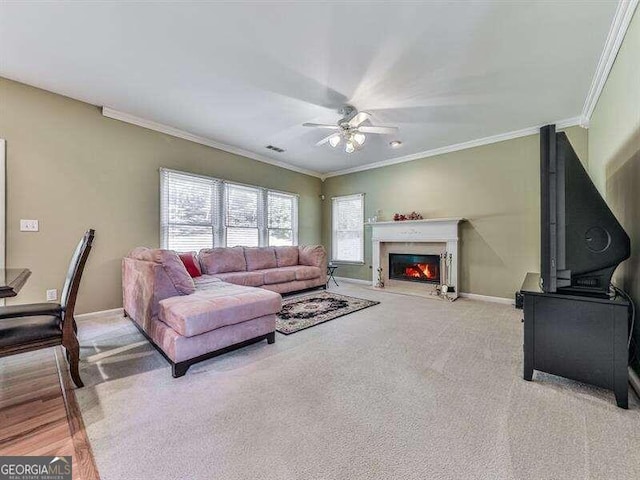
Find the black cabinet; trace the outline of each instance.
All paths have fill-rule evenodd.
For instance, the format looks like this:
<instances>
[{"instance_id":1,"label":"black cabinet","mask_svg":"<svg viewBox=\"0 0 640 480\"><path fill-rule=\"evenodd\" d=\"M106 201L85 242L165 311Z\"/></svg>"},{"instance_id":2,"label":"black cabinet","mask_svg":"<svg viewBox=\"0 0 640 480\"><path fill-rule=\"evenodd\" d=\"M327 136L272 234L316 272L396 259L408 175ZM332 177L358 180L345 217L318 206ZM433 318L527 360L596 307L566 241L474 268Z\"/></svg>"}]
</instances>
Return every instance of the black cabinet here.
<instances>
[{"instance_id":1,"label":"black cabinet","mask_svg":"<svg viewBox=\"0 0 640 480\"><path fill-rule=\"evenodd\" d=\"M618 407L628 408L628 342L629 302L623 298L607 299L543 293L539 288L538 275L529 273L521 290L524 297L524 379L531 381L534 369L614 390Z\"/></svg>"}]
</instances>

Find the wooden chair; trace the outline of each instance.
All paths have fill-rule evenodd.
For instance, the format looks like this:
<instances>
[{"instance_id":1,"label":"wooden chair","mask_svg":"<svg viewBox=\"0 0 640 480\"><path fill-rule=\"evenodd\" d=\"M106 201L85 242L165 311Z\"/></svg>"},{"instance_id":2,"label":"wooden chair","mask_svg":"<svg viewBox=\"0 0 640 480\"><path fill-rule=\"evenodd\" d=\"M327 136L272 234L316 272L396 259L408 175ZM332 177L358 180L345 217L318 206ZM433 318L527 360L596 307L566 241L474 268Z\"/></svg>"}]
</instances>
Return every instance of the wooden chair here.
<instances>
[{"instance_id":1,"label":"wooden chair","mask_svg":"<svg viewBox=\"0 0 640 480\"><path fill-rule=\"evenodd\" d=\"M79 373L79 362L80 350L77 338L77 328L74 317L74 311L81 278L94 239L95 231L91 228L85 234L77 246L72 257L61 295L61 304L47 303L30 304L0 307L0 357L61 345L65 348L72 378L77 387L83 386Z\"/></svg>"}]
</instances>

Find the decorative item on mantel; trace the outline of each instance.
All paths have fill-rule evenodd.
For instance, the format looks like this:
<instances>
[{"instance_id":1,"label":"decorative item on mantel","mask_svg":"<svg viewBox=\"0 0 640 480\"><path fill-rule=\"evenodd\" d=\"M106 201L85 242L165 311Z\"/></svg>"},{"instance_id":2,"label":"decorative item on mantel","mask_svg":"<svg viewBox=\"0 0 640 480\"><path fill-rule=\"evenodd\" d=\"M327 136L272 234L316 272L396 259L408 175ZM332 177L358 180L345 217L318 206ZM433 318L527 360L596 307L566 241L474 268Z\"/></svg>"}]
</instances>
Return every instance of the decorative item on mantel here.
<instances>
[{"instance_id":1,"label":"decorative item on mantel","mask_svg":"<svg viewBox=\"0 0 640 480\"><path fill-rule=\"evenodd\" d=\"M382 273L383 271L382 267L380 267L377 269L378 277L377 283L375 287L380 289L384 288L384 284L383 277Z\"/></svg>"},{"instance_id":2,"label":"decorative item on mantel","mask_svg":"<svg viewBox=\"0 0 640 480\"><path fill-rule=\"evenodd\" d=\"M393 219L395 221L416 220L422 220L424 216L414 211L409 214L408 215L396 213L394 214Z\"/></svg>"}]
</instances>

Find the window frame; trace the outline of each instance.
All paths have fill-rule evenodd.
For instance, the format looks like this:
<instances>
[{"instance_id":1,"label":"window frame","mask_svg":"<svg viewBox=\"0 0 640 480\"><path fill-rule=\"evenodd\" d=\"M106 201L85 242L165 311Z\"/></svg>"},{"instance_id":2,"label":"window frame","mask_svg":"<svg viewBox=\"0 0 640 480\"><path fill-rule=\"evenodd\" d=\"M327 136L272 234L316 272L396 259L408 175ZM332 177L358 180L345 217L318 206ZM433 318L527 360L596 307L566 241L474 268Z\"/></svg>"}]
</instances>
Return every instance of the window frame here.
<instances>
[{"instance_id":1,"label":"window frame","mask_svg":"<svg viewBox=\"0 0 640 480\"><path fill-rule=\"evenodd\" d=\"M202 227L211 229L213 245L220 246L220 230L225 226L216 221L223 207L222 197L224 193L224 189L221 180L214 178L196 174L168 169L160 168L160 245L162 249L169 249L169 231L172 226ZM200 222L174 223L169 220L170 215L169 210L168 193L167 176L172 174L177 176L192 177L214 184L214 194L217 198L211 205L211 223Z\"/></svg>"},{"instance_id":2,"label":"window frame","mask_svg":"<svg viewBox=\"0 0 640 480\"><path fill-rule=\"evenodd\" d=\"M358 193L356 194L352 194L332 197L331 214L331 262L337 264L365 265L365 261L365 210L365 193ZM336 258L337 250L337 235L338 231L336 227L336 209L338 202L348 200L355 199L358 198L361 200L361 209L362 217L360 223L359 221L360 226L361 258L358 260L344 260Z\"/></svg>"},{"instance_id":3,"label":"window frame","mask_svg":"<svg viewBox=\"0 0 640 480\"><path fill-rule=\"evenodd\" d=\"M263 198L264 193L262 188L233 182L223 182L223 189L224 205L221 219L224 223L224 248L230 248L228 242L228 230L231 228L252 230L256 230L258 243L258 247L264 246L262 240L262 217L264 216L263 205ZM229 197L229 190L227 187L249 190L254 190L256 195L256 227L237 226L229 225L228 207ZM249 249L253 247L245 246ZM236 246L243 246L245 245L233 245Z\"/></svg>"},{"instance_id":4,"label":"window frame","mask_svg":"<svg viewBox=\"0 0 640 480\"><path fill-rule=\"evenodd\" d=\"M265 213L264 218L265 227L264 231L266 236L265 241L265 246L269 246L269 230L276 230L269 228L269 204L268 202L269 194L272 193L276 195L287 196L291 197L293 199L292 212L292 246L298 246L298 213L299 195L272 189L266 189L264 197L264 204L263 208ZM281 230L287 230L286 228Z\"/></svg>"},{"instance_id":5,"label":"window frame","mask_svg":"<svg viewBox=\"0 0 640 480\"><path fill-rule=\"evenodd\" d=\"M230 181L214 177L160 167L160 244L163 249L169 248L169 228L172 224L168 220L168 207L166 193L166 175L174 174L202 179L218 184L216 191L217 198L212 207L211 224L198 223L186 224L190 226L212 227L213 237L213 245L202 248L227 247L227 186L235 186L256 189L258 193L258 247L268 247L269 238L268 217L268 200L270 192L291 197L293 201L292 222L292 238L293 246L297 246L299 237L299 194L253 185Z\"/></svg>"}]
</instances>

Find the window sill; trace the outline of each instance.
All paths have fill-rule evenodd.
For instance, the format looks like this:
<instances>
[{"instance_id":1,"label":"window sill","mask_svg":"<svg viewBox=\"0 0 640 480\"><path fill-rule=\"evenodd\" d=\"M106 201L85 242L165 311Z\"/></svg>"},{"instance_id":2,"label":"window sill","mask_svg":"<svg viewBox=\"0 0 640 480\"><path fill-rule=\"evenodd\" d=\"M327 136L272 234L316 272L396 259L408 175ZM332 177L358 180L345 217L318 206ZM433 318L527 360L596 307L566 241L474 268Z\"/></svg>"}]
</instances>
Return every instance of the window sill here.
<instances>
[{"instance_id":1,"label":"window sill","mask_svg":"<svg viewBox=\"0 0 640 480\"><path fill-rule=\"evenodd\" d=\"M340 261L336 260L332 260L329 262L333 265L348 265L361 266L365 265L365 262Z\"/></svg>"}]
</instances>

